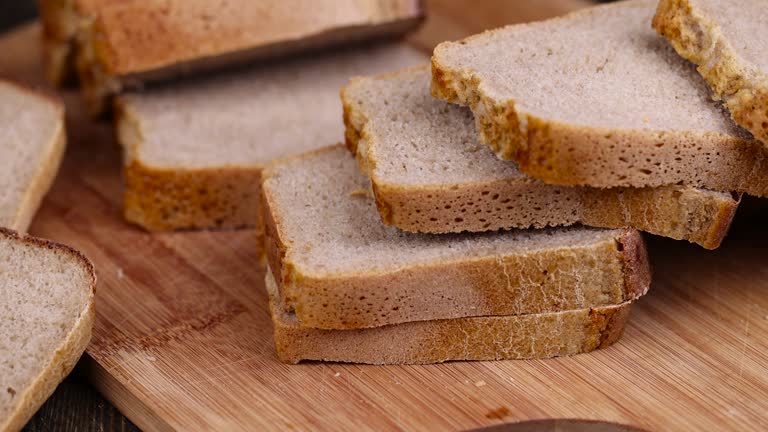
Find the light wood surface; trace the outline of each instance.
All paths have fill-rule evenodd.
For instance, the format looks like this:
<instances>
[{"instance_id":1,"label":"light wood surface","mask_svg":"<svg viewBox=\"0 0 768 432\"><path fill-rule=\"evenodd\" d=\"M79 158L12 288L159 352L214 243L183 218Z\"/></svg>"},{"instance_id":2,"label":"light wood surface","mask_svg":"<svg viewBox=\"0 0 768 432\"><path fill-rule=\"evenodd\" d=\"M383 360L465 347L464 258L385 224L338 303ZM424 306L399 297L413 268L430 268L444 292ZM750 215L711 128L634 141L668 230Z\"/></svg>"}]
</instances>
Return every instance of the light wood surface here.
<instances>
[{"instance_id":1,"label":"light wood surface","mask_svg":"<svg viewBox=\"0 0 768 432\"><path fill-rule=\"evenodd\" d=\"M650 242L656 277L650 295L637 305L624 338L616 346L592 354L552 360L442 364L431 366L381 367L334 364L284 365L276 362L263 284L263 270L257 265L254 233L246 232L147 234L121 221L120 156L108 125L90 123L80 113L79 98L68 92L70 146L62 172L32 227L31 233L67 243L85 252L98 268L97 319L87 370L94 385L138 426L146 430L458 430L530 419L575 418L609 421L655 430L767 430L768 424L768 234L759 210L753 218L742 218L722 249L711 253L683 243L655 239ZM0 38L0 76L40 83L35 26ZM493 14L465 27L474 32L485 20L504 19ZM498 2L474 0L478 9ZM464 14L444 13L463 23ZM435 32L420 40L441 39Z\"/></svg>"}]
</instances>

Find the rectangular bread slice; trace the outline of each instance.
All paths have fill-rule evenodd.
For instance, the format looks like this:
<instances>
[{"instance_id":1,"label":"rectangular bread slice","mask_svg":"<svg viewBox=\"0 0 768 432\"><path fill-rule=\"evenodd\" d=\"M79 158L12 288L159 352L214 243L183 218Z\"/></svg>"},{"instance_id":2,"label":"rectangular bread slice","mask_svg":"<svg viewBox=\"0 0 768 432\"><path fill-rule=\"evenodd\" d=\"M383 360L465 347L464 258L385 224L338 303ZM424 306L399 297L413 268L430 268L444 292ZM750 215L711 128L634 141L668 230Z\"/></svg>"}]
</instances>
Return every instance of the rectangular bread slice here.
<instances>
[{"instance_id":1,"label":"rectangular bread slice","mask_svg":"<svg viewBox=\"0 0 768 432\"><path fill-rule=\"evenodd\" d=\"M268 262L275 274L287 312L294 313L302 327L334 329L365 328L416 321L482 316L533 314L612 305L633 300L647 291L650 281L650 271L642 237L636 230L610 230L580 227L467 234L432 235L407 233L381 223L374 201L366 194L370 187L367 177L358 170L355 158L342 146L338 145L275 163L265 170L262 188Z\"/></svg>"},{"instance_id":2,"label":"rectangular bread slice","mask_svg":"<svg viewBox=\"0 0 768 432\"><path fill-rule=\"evenodd\" d=\"M678 55L651 27L656 4L655 0L634 0L596 7L561 18L530 24L505 27L459 41L440 44L433 53L433 94L444 100L469 106L474 113L481 139L503 158L516 161L524 173L552 184L602 187L653 187L679 184L726 192L737 191L763 197L768 195L768 150L730 120L718 104L710 99L710 91L692 66Z\"/></svg>"},{"instance_id":3,"label":"rectangular bread slice","mask_svg":"<svg viewBox=\"0 0 768 432\"><path fill-rule=\"evenodd\" d=\"M30 237L23 237L12 231L0 227L0 386L0 431L20 431L32 416L73 368L84 351L90 339L94 318L94 294L96 278L93 266L84 256L69 247Z\"/></svg>"},{"instance_id":4,"label":"rectangular bread slice","mask_svg":"<svg viewBox=\"0 0 768 432\"><path fill-rule=\"evenodd\" d=\"M213 69L355 41L399 35L414 28L423 18L423 9L419 0L292 0L270 1L232 0L173 0L169 1L123 0L40 0L48 52L50 76L59 82L66 74L65 69L74 55L87 102L95 115L103 111L105 98L126 88L134 88L145 83L166 80L182 74Z\"/></svg>"},{"instance_id":5,"label":"rectangular bread slice","mask_svg":"<svg viewBox=\"0 0 768 432\"><path fill-rule=\"evenodd\" d=\"M711 87L717 99L723 101L734 121L751 132L759 140L768 146L768 59L765 54L768 47L768 34L765 17L767 4L761 0L660 0L653 22L654 28L669 41L680 55L698 65L698 71Z\"/></svg>"},{"instance_id":6,"label":"rectangular bread slice","mask_svg":"<svg viewBox=\"0 0 768 432\"><path fill-rule=\"evenodd\" d=\"M277 357L284 362L294 364L307 360L375 364L429 364L449 361L535 359L575 355L607 347L619 340L630 316L631 302L598 307L547 313L521 315L472 317L412 322L367 329L327 330L303 327L294 314L290 313L280 303L281 299L274 276L269 272L266 277L266 286L269 293Z\"/></svg>"},{"instance_id":7,"label":"rectangular bread slice","mask_svg":"<svg viewBox=\"0 0 768 432\"><path fill-rule=\"evenodd\" d=\"M0 159L4 168L0 171L0 226L23 232L27 230L36 212L57 174L64 152L66 139L64 119L64 107L59 101L12 83L0 80Z\"/></svg>"},{"instance_id":8,"label":"rectangular bread slice","mask_svg":"<svg viewBox=\"0 0 768 432\"><path fill-rule=\"evenodd\" d=\"M413 66L426 60L426 56L402 43L370 46L313 57L307 57L223 75L166 86L139 93L128 93L117 100L116 119L119 139L124 151L126 191L125 218L149 230L228 228L249 227L257 223L261 169L269 161L343 140L342 110L337 91L353 75L383 72L393 67Z\"/></svg>"},{"instance_id":9,"label":"rectangular bread slice","mask_svg":"<svg viewBox=\"0 0 768 432\"><path fill-rule=\"evenodd\" d=\"M342 90L347 145L357 156L363 171L368 175L382 220L386 223L411 232L443 233L468 231L480 232L500 229L563 226L579 223L595 227L616 228L628 226L655 234L693 242L711 249L719 246L732 222L739 202L731 194L675 185L652 188L621 188L605 189L549 185L522 174L514 164L500 160L478 140L472 112L467 108L449 104L431 97L429 91L431 78L429 68L424 66L382 76L355 79Z\"/></svg>"}]
</instances>

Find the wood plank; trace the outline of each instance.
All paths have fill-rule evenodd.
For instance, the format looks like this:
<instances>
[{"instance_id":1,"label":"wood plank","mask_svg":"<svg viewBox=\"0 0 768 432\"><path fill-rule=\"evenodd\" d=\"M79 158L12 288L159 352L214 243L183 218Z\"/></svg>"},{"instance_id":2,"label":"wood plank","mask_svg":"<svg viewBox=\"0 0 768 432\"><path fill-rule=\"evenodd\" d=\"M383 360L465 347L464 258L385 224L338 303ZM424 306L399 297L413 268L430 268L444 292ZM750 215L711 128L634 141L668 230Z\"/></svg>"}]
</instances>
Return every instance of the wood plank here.
<instances>
[{"instance_id":1,"label":"wood plank","mask_svg":"<svg viewBox=\"0 0 768 432\"><path fill-rule=\"evenodd\" d=\"M96 264L99 276L96 329L88 354L92 360L89 375L95 386L138 426L146 430L314 430L458 430L531 419L576 418L616 422L654 430L760 430L768 427L768 265L763 255L768 245L768 230L756 221L742 218L736 232L719 251L708 252L686 244L654 239L651 250L657 274L651 294L637 306L624 338L616 346L588 355L548 360L383 367L313 363L290 366L277 363L271 339L272 329L262 285L263 270L257 266L253 232L147 234L121 221L121 190L119 153L108 125L91 123L82 116L78 98L71 92L64 94L68 104L71 142L62 172L31 230L34 234L64 242L84 251ZM40 75L35 42L38 29L31 27L0 39L0 74L38 83ZM491 14L473 24L445 0L446 9L432 11L467 23L461 32L470 32L501 15ZM478 0L471 3L479 10L494 2ZM422 41L438 40L443 33L420 36Z\"/></svg>"}]
</instances>

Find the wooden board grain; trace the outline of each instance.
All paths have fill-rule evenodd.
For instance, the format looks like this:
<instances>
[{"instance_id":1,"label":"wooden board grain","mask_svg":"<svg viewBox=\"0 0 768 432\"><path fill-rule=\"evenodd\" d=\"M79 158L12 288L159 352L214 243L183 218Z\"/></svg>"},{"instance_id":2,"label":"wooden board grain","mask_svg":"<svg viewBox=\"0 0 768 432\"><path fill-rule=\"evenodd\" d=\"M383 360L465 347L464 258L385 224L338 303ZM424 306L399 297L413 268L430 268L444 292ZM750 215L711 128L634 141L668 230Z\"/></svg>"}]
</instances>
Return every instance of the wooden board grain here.
<instances>
[{"instance_id":1,"label":"wooden board grain","mask_svg":"<svg viewBox=\"0 0 768 432\"><path fill-rule=\"evenodd\" d=\"M540 361L457 363L428 366L381 367L315 363L290 366L276 362L263 284L263 270L257 264L253 232L147 234L121 221L120 156L108 125L91 123L82 115L76 94L64 93L69 109L70 146L62 172L33 225L32 234L65 242L85 252L98 268L97 320L86 368L93 384L128 417L144 430L458 430L531 419L576 418L609 421L655 430L764 430L768 428L768 230L762 225L762 213L741 219L734 234L719 251L708 252L686 244L654 239L651 243L656 275L651 294L637 305L624 338L614 347L588 355ZM40 82L35 26L0 38L0 75L33 83ZM479 23L466 25L466 32L476 31ZM434 33L419 40L440 39Z\"/></svg>"}]
</instances>

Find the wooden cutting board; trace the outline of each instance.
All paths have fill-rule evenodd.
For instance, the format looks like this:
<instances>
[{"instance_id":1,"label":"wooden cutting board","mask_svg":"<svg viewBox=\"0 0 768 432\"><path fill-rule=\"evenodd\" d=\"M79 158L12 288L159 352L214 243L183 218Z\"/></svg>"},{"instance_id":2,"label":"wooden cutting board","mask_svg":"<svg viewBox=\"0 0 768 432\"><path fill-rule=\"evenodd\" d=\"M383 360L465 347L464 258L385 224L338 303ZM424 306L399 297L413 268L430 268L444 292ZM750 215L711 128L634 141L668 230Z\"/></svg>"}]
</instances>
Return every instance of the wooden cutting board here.
<instances>
[{"instance_id":1,"label":"wooden cutting board","mask_svg":"<svg viewBox=\"0 0 768 432\"><path fill-rule=\"evenodd\" d=\"M98 268L97 319L85 369L94 385L138 426L149 431L179 430L456 430L534 419L577 418L615 422L655 430L767 430L768 426L768 233L760 208L742 217L722 249L711 252L678 242L656 239L650 241L655 277L651 294L637 305L626 334L616 346L591 354L553 360L459 363L428 366L379 367L335 364L284 365L276 361L263 284L263 269L257 267L253 232L148 234L122 221L119 153L108 125L91 123L81 113L79 99L71 92L63 94L69 108L70 145L63 170L31 229L33 234L67 243L85 252ZM503 2L475 0L471 14L455 8L432 8L438 18L417 41L424 46L442 38L457 37L505 19L501 13L488 13ZM0 76L41 83L35 25L0 38Z\"/></svg>"}]
</instances>

